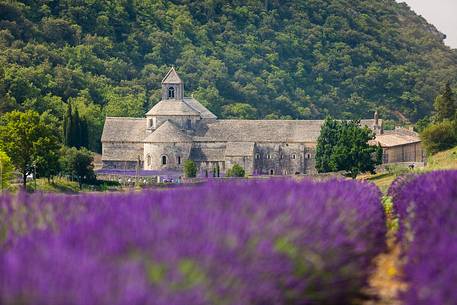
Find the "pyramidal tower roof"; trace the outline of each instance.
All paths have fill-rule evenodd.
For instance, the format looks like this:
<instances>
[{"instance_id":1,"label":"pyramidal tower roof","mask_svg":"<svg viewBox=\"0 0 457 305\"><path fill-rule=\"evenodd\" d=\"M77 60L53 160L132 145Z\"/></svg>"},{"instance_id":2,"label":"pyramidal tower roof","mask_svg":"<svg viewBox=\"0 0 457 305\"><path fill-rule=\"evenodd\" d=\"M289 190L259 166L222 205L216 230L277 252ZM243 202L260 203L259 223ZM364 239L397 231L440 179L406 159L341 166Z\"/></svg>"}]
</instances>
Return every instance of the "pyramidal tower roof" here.
<instances>
[{"instance_id":1,"label":"pyramidal tower roof","mask_svg":"<svg viewBox=\"0 0 457 305\"><path fill-rule=\"evenodd\" d=\"M167 120L154 131L153 133L146 137L146 139L142 142L151 143L159 143L188 142L192 142L192 138L179 129L176 125L171 122L172 121Z\"/></svg>"},{"instance_id":2,"label":"pyramidal tower roof","mask_svg":"<svg viewBox=\"0 0 457 305\"><path fill-rule=\"evenodd\" d=\"M179 76L176 71L174 67L172 67L166 75L162 81L162 83L168 83L177 84L181 84L182 82L181 78Z\"/></svg>"}]
</instances>

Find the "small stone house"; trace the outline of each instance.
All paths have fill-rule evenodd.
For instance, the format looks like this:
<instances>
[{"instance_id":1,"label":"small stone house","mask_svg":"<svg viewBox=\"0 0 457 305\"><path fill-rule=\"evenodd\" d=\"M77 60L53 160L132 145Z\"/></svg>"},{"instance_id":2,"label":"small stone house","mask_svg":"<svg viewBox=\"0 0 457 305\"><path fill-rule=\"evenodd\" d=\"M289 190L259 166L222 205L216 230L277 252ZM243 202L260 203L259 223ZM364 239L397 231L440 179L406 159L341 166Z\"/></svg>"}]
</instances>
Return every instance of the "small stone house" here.
<instances>
[{"instance_id":1,"label":"small stone house","mask_svg":"<svg viewBox=\"0 0 457 305\"><path fill-rule=\"evenodd\" d=\"M146 170L182 170L184 161L188 159L195 161L199 170L211 172L217 167L223 173L235 164L241 165L249 175L277 175L310 174L315 173L315 148L323 120L227 120L218 118L194 98L184 96L184 83L172 67L162 82L162 99L147 112L144 118L107 117L101 139L103 169L130 169L140 168ZM411 145L419 143L398 135L398 141L394 143L390 140L394 135L383 132L382 121L375 114L375 119L361 120L362 124L374 130L381 145L386 144L385 151L388 156L387 161L396 160L404 161L413 157ZM408 152L397 156L398 152L392 153L401 148ZM410 137L418 139L417 135ZM386 145L391 142L394 146ZM397 149L396 146L405 146Z\"/></svg>"}]
</instances>

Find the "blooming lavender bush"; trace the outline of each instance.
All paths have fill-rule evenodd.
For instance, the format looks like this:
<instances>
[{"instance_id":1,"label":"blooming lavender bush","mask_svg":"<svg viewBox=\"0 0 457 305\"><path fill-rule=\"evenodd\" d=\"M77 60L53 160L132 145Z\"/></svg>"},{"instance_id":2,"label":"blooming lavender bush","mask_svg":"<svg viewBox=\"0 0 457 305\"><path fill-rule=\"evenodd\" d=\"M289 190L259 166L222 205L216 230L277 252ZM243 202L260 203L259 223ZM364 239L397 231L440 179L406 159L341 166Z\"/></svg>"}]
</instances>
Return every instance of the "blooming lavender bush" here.
<instances>
[{"instance_id":1,"label":"blooming lavender bush","mask_svg":"<svg viewBox=\"0 0 457 305\"><path fill-rule=\"evenodd\" d=\"M405 305L440 305L455 304L457 297L456 286L457 280L457 171L438 171L419 176L414 176L405 182L397 183L393 185L389 192L393 197L395 209L400 219L400 239L405 249L405 254L407 261L404 272L409 289L402 295Z\"/></svg>"},{"instance_id":2,"label":"blooming lavender bush","mask_svg":"<svg viewBox=\"0 0 457 305\"><path fill-rule=\"evenodd\" d=\"M289 180L269 180L271 181L213 182L194 188L178 188L157 192L150 191L139 193L71 196L51 195L26 195L19 199L9 196L1 197L2 217L26 218L29 230L17 231L11 221L6 227L7 240L0 249L0 304L185 304L189 305L212 304L346 304L359 295L372 268L371 260L385 248L384 237L386 232L384 215L380 202L380 193L375 186L352 181L296 182ZM34 211L18 217L18 204ZM37 215L51 222L26 217L31 215Z\"/></svg>"}]
</instances>

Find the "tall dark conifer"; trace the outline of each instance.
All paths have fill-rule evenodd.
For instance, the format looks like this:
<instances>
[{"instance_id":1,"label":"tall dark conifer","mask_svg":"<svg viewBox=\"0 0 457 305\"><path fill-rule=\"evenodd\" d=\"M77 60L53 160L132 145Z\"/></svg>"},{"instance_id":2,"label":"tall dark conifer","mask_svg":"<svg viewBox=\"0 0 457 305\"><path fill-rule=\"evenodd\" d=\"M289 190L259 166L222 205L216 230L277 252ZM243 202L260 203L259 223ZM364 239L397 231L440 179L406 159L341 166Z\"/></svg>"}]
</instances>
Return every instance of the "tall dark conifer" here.
<instances>
[{"instance_id":1,"label":"tall dark conifer","mask_svg":"<svg viewBox=\"0 0 457 305\"><path fill-rule=\"evenodd\" d=\"M78 110L75 106L75 110L74 113L72 117L73 118L72 133L72 143L71 147L81 148L81 123Z\"/></svg>"},{"instance_id":2,"label":"tall dark conifer","mask_svg":"<svg viewBox=\"0 0 457 305\"><path fill-rule=\"evenodd\" d=\"M81 130L81 143L80 141L81 147L85 147L88 148L88 126L87 121L85 118L81 118L80 122Z\"/></svg>"},{"instance_id":3,"label":"tall dark conifer","mask_svg":"<svg viewBox=\"0 0 457 305\"><path fill-rule=\"evenodd\" d=\"M68 105L66 114L64 120L64 144L67 146L71 147L72 143L72 127L73 123L72 116L72 107L70 102Z\"/></svg>"},{"instance_id":4,"label":"tall dark conifer","mask_svg":"<svg viewBox=\"0 0 457 305\"><path fill-rule=\"evenodd\" d=\"M443 94L439 95L436 99L434 105L436 114L436 118L439 122L447 119L452 120L455 118L457 111L457 101L452 90L449 81L445 86Z\"/></svg>"}]
</instances>

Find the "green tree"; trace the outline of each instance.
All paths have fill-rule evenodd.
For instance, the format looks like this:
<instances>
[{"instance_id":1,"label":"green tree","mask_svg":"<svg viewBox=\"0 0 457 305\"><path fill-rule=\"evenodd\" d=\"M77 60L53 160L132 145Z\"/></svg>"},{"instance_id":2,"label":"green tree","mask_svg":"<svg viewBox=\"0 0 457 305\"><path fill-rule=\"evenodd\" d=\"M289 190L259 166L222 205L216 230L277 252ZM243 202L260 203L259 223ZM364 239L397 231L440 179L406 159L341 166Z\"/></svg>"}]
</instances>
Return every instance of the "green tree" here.
<instances>
[{"instance_id":1,"label":"green tree","mask_svg":"<svg viewBox=\"0 0 457 305\"><path fill-rule=\"evenodd\" d=\"M454 93L451 88L450 83L447 83L442 94L437 97L434 103L436 119L439 121L456 119L457 109L457 100L454 95Z\"/></svg>"},{"instance_id":2,"label":"green tree","mask_svg":"<svg viewBox=\"0 0 457 305\"><path fill-rule=\"evenodd\" d=\"M374 172L376 165L380 163L380 147L376 146L370 145L368 141L375 140L375 133L366 127L361 127L360 121L338 121L328 118L325 121L318 139L316 151L316 169L321 173L330 172L345 171L348 176L355 178L359 173L366 172Z\"/></svg>"},{"instance_id":3,"label":"green tree","mask_svg":"<svg viewBox=\"0 0 457 305\"><path fill-rule=\"evenodd\" d=\"M37 174L48 179L48 182L59 173L60 169L59 158L59 151L61 146L59 136L58 127L59 123L57 118L46 112L40 116L40 124L48 127L42 130L41 138L37 140L36 153L35 159L34 161L37 168Z\"/></svg>"},{"instance_id":4,"label":"green tree","mask_svg":"<svg viewBox=\"0 0 457 305\"><path fill-rule=\"evenodd\" d=\"M432 154L457 146L457 121L444 120L435 124L431 124L422 131L421 135L422 144L428 154Z\"/></svg>"},{"instance_id":5,"label":"green tree","mask_svg":"<svg viewBox=\"0 0 457 305\"><path fill-rule=\"evenodd\" d=\"M49 120L35 112L30 110L25 112L13 111L2 116L0 120L0 149L6 152L8 156L13 156L12 161L15 167L22 175L24 189L26 186L27 180L27 176L33 172L33 167L38 167L40 162L45 159L49 160L49 155L55 153L58 141L59 132L53 124L48 124Z\"/></svg>"},{"instance_id":6,"label":"green tree","mask_svg":"<svg viewBox=\"0 0 457 305\"><path fill-rule=\"evenodd\" d=\"M235 104L231 104L223 106L223 113L226 118L250 119L254 119L258 116L256 115L257 109L252 106L248 104L244 103L233 103Z\"/></svg>"},{"instance_id":7,"label":"green tree","mask_svg":"<svg viewBox=\"0 0 457 305\"><path fill-rule=\"evenodd\" d=\"M65 115L63 128L64 132L64 144L69 147L74 147L78 148L83 147L88 147L88 124L85 118L81 117L79 113L78 107L72 106L72 103L69 103L68 106L67 111Z\"/></svg>"},{"instance_id":8,"label":"green tree","mask_svg":"<svg viewBox=\"0 0 457 305\"><path fill-rule=\"evenodd\" d=\"M329 172L334 171L337 166L332 157L334 148L338 145L339 138L338 140L340 125L338 121L334 120L330 117L327 117L324 123L321 128L320 133L318 140L318 144L316 148L316 169L320 172Z\"/></svg>"},{"instance_id":9,"label":"green tree","mask_svg":"<svg viewBox=\"0 0 457 305\"><path fill-rule=\"evenodd\" d=\"M71 180L75 180L79 182L79 187L82 188L83 183L90 183L95 180L95 176L93 168L93 162L94 158L91 152L85 148L78 149L74 147L70 148L66 147L63 147L60 152L60 157L59 161L61 169L63 174L68 176Z\"/></svg>"},{"instance_id":10,"label":"green tree","mask_svg":"<svg viewBox=\"0 0 457 305\"><path fill-rule=\"evenodd\" d=\"M184 162L184 175L188 178L192 178L196 177L197 171L197 167L194 161L189 159Z\"/></svg>"},{"instance_id":11,"label":"green tree","mask_svg":"<svg viewBox=\"0 0 457 305\"><path fill-rule=\"evenodd\" d=\"M0 190L2 191L8 188L9 186L10 180L12 176L14 169L14 167L11 160L8 155L4 152L0 150Z\"/></svg>"},{"instance_id":12,"label":"green tree","mask_svg":"<svg viewBox=\"0 0 457 305\"><path fill-rule=\"evenodd\" d=\"M232 168L228 169L226 175L228 177L245 177L245 171L242 166L241 166L238 164L234 164Z\"/></svg>"},{"instance_id":13,"label":"green tree","mask_svg":"<svg viewBox=\"0 0 457 305\"><path fill-rule=\"evenodd\" d=\"M32 110L42 113L48 110L62 121L66 103L84 97L88 111L77 105L80 117L87 121L90 150L101 151L100 137L105 115L140 117L160 99L160 81L171 65L178 66L188 95L193 92L195 97L221 118L319 119L327 115L347 119L369 116L372 109L382 108L385 119L398 120L405 117L413 122L431 113L444 74L454 85L457 81L457 65L457 53L444 45L442 35L434 30L404 4L394 0L378 1L374 0L354 1L349 11L342 1L315 0L311 1L253 1L114 1L82 1L0 1L0 102L0 112Z\"/></svg>"}]
</instances>

